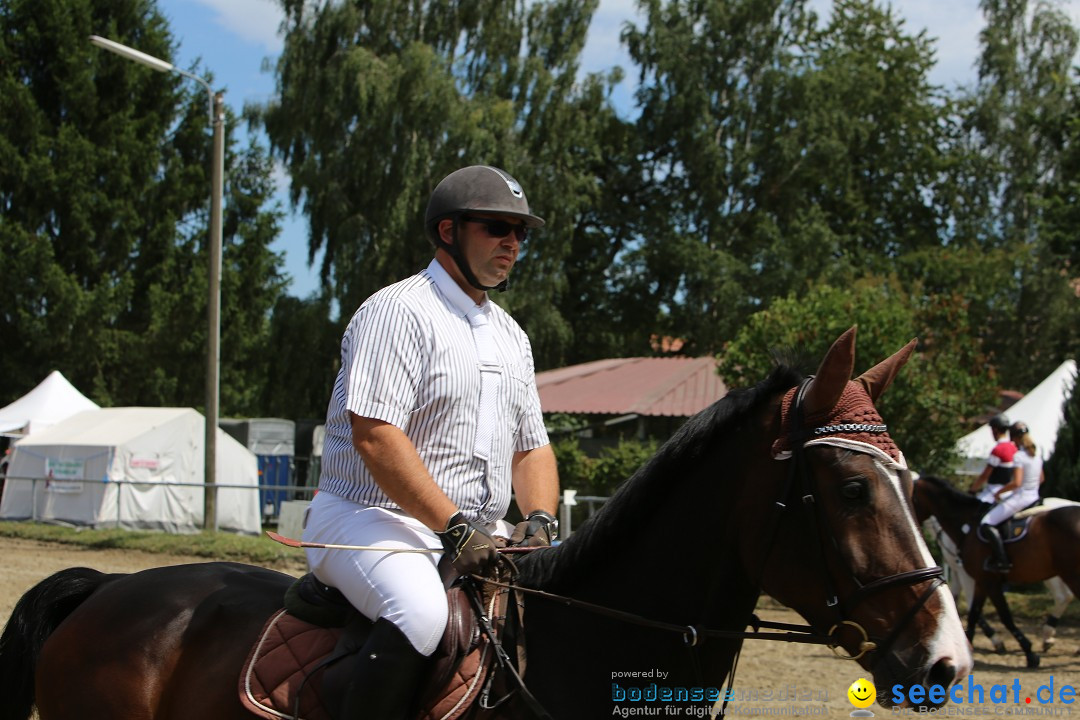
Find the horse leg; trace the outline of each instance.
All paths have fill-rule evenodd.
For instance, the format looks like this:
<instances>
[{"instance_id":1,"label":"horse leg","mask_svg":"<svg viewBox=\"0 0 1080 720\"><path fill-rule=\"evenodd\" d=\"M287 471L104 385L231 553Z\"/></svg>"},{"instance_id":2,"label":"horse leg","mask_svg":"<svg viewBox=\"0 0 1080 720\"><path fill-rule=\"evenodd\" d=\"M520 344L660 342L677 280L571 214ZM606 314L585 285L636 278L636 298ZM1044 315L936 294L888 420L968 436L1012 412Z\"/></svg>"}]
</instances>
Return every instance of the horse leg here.
<instances>
[{"instance_id":1,"label":"horse leg","mask_svg":"<svg viewBox=\"0 0 1080 720\"><path fill-rule=\"evenodd\" d=\"M1053 617L1053 624L1050 617L1047 618L1047 625L1052 625L1050 634L1052 638L1058 621L1073 598L1080 597L1080 575L1060 575L1047 581L1047 585L1051 590L1055 599L1055 604L1050 613ZM1046 636L1046 626L1044 626L1044 644ZM1074 653L1080 656L1080 647Z\"/></svg>"},{"instance_id":2,"label":"horse leg","mask_svg":"<svg viewBox=\"0 0 1080 720\"><path fill-rule=\"evenodd\" d=\"M1041 629L1043 644L1042 650L1044 653L1049 651L1056 641L1056 632L1058 623L1073 596L1072 592L1061 578L1056 576L1045 581L1045 585L1054 598L1054 605L1048 613Z\"/></svg>"},{"instance_id":3,"label":"horse leg","mask_svg":"<svg viewBox=\"0 0 1080 720\"><path fill-rule=\"evenodd\" d=\"M1032 645L1015 623L1002 590L999 586L990 596L1002 622L1017 640L1027 659L1027 668L1037 668L1040 663L1039 655L1032 650Z\"/></svg>"},{"instance_id":4,"label":"horse leg","mask_svg":"<svg viewBox=\"0 0 1080 720\"><path fill-rule=\"evenodd\" d=\"M973 597L974 592L974 580L965 570L959 560L954 546L947 536L943 536L947 542L939 542L947 562L961 594L965 599ZM991 642L996 653L1003 655L1006 651L1004 641L996 636L996 632L980 612L977 622L985 635ZM954 581L950 580L950 585Z\"/></svg>"},{"instance_id":5,"label":"horse leg","mask_svg":"<svg viewBox=\"0 0 1080 720\"><path fill-rule=\"evenodd\" d=\"M1006 650L1004 642L1001 638L997 637L996 632L986 619L984 615L980 615L977 622L979 627L990 641L993 645L994 649L997 654L1004 654Z\"/></svg>"},{"instance_id":6,"label":"horse leg","mask_svg":"<svg viewBox=\"0 0 1080 720\"><path fill-rule=\"evenodd\" d=\"M1047 653L1051 650L1056 641L1056 632L1060 617L1051 610L1047 615L1041 629L1043 645L1042 646L1042 652Z\"/></svg>"},{"instance_id":7,"label":"horse leg","mask_svg":"<svg viewBox=\"0 0 1080 720\"><path fill-rule=\"evenodd\" d=\"M986 599L986 593L977 587L973 592L969 610L967 632L967 636L969 643L973 643L976 628L982 617L982 609Z\"/></svg>"}]
</instances>

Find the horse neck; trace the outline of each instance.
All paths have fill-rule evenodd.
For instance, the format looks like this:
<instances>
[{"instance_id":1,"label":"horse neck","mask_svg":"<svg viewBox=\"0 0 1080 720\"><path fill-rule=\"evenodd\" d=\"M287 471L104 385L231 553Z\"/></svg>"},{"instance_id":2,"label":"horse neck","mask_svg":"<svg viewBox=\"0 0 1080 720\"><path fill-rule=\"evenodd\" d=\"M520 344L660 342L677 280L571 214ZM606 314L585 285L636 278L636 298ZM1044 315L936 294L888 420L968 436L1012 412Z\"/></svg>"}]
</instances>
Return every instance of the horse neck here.
<instances>
[{"instance_id":1,"label":"horse neck","mask_svg":"<svg viewBox=\"0 0 1080 720\"><path fill-rule=\"evenodd\" d=\"M674 463L652 464L649 478L636 476L597 515L559 547L523 558L522 584L664 623L720 630L742 630L752 611L758 594L740 566L733 513L743 474L732 471L741 465L749 444L745 438L735 437L713 443L688 473ZM667 673L668 684L720 686L733 664L739 641L710 639L699 648L690 651L678 631L652 629L592 611L542 599L526 598L526 630L530 661L530 684L549 711L564 710L566 717L598 717L611 706L585 709L560 705L570 689L585 681L598 684L605 682L597 667L606 671L658 668ZM566 653L558 637L588 644L588 652Z\"/></svg>"},{"instance_id":2,"label":"horse neck","mask_svg":"<svg viewBox=\"0 0 1080 720\"><path fill-rule=\"evenodd\" d=\"M732 393L689 423L589 521L559 547L527 556L521 562L521 584L673 625L696 625L713 630L743 630L753 610L758 593L742 564L741 533L747 525L742 508L756 505L746 492L760 491L763 479L758 463L769 461L772 435L767 418L778 417L779 396L796 381L788 375L778 374L756 388ZM652 629L559 602L534 598L526 600L526 632L530 658L529 685L554 716L599 717L612 710L592 688L610 680L612 670L656 667L670 673L669 684L720 686L732 665L741 641L711 639L691 651L679 632ZM598 700L588 713L581 705L581 694L571 690L584 684L589 686L588 696ZM566 652L566 639L588 644L588 652Z\"/></svg>"},{"instance_id":3,"label":"horse neck","mask_svg":"<svg viewBox=\"0 0 1080 720\"><path fill-rule=\"evenodd\" d=\"M963 526L967 525L971 530L979 522L983 513L983 506L959 493L949 491L945 486L934 487L929 491L932 496L932 514L938 521L942 530L953 542L957 548L962 547L966 533Z\"/></svg>"},{"instance_id":4,"label":"horse neck","mask_svg":"<svg viewBox=\"0 0 1080 720\"><path fill-rule=\"evenodd\" d=\"M690 470L675 457L647 465L590 521L546 558L534 557L524 561L524 582L542 589L634 613L701 617L720 595L730 598L740 596L735 585L747 583L737 564L738 558L731 517L742 477L731 469L742 466L748 442L736 435L712 443ZM533 561L543 559L545 567L529 568ZM713 586L723 586L725 593L714 592Z\"/></svg>"}]
</instances>

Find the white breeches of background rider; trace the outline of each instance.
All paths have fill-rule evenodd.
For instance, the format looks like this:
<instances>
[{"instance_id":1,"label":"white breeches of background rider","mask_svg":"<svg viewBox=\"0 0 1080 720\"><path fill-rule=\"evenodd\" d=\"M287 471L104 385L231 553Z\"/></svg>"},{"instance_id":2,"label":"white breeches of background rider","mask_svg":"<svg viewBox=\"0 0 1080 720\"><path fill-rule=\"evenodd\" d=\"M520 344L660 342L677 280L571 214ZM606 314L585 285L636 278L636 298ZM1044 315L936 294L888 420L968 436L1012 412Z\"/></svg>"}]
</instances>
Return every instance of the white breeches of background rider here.
<instances>
[{"instance_id":1,"label":"white breeches of background rider","mask_svg":"<svg viewBox=\"0 0 1080 720\"><path fill-rule=\"evenodd\" d=\"M439 643L447 622L448 610L444 587L436 566L442 553L429 554L317 549L308 548L306 552L309 568L320 581L341 591L353 606L372 621L385 618L399 628L418 652L429 657ZM316 494L310 506L303 536L304 541L328 544L375 546L389 548L430 548L442 551L442 544L436 535L420 521L396 511L364 505L323 491ZM502 531L507 524L501 523L496 527Z\"/></svg>"},{"instance_id":2,"label":"white breeches of background rider","mask_svg":"<svg viewBox=\"0 0 1080 720\"><path fill-rule=\"evenodd\" d=\"M987 484L975 495L981 501L992 504L998 502L995 497L996 492L1004 486L1000 484ZM1013 490L1003 494L1003 500L1008 498L1015 494Z\"/></svg>"},{"instance_id":3,"label":"white breeches of background rider","mask_svg":"<svg viewBox=\"0 0 1080 720\"><path fill-rule=\"evenodd\" d=\"M1039 496L1037 488L1034 493L1026 492L1022 489L1014 492L996 505L984 516L981 522L985 524L996 525L1008 519L1014 514L1037 500Z\"/></svg>"}]
</instances>

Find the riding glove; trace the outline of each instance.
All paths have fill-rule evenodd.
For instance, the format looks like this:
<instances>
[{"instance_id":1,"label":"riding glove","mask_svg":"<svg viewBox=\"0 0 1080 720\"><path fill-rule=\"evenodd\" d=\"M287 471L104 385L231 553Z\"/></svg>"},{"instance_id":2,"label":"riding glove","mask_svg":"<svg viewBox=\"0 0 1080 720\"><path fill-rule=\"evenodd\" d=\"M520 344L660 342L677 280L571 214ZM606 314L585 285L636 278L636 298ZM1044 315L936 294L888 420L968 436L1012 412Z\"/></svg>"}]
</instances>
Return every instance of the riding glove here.
<instances>
[{"instance_id":1,"label":"riding glove","mask_svg":"<svg viewBox=\"0 0 1080 720\"><path fill-rule=\"evenodd\" d=\"M446 552L457 571L464 575L475 574L483 574L491 568L497 560L496 545L495 540L479 526L465 518L460 512L456 512L449 520L445 530L436 533L443 545Z\"/></svg>"},{"instance_id":2,"label":"riding glove","mask_svg":"<svg viewBox=\"0 0 1080 720\"><path fill-rule=\"evenodd\" d=\"M510 539L510 546L518 546L531 547L548 546L556 539L558 532L558 520L550 514L542 510L537 510L530 513L525 520L516 524Z\"/></svg>"}]
</instances>

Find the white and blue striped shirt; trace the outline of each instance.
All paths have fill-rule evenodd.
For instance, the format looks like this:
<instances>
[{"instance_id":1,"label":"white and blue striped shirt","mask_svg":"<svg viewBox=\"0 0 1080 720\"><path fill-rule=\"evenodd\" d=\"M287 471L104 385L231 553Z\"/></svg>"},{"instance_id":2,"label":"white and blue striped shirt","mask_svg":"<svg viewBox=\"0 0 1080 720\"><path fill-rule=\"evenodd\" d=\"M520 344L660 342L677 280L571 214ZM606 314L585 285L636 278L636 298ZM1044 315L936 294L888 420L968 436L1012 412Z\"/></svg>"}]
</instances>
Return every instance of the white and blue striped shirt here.
<instances>
[{"instance_id":1,"label":"white and blue striped shirt","mask_svg":"<svg viewBox=\"0 0 1080 720\"><path fill-rule=\"evenodd\" d=\"M480 402L481 370L468 313L478 307L435 259L425 271L375 292L354 314L344 334L341 349L342 362L328 406L325 443L319 489L367 505L397 509L375 482L353 445L349 412L395 425L411 439L436 483L469 519L487 524L505 516L511 499L511 463L514 453L548 444L535 383L531 346L524 331L503 309L486 299L480 309L488 316L498 357L494 370L500 374L494 418L485 418L492 431L488 461L475 454Z\"/></svg>"}]
</instances>

